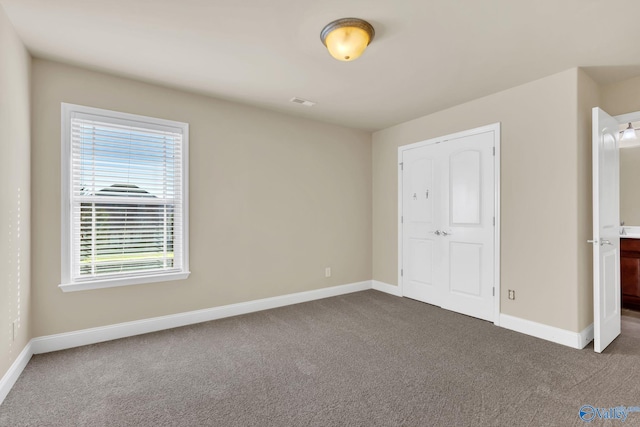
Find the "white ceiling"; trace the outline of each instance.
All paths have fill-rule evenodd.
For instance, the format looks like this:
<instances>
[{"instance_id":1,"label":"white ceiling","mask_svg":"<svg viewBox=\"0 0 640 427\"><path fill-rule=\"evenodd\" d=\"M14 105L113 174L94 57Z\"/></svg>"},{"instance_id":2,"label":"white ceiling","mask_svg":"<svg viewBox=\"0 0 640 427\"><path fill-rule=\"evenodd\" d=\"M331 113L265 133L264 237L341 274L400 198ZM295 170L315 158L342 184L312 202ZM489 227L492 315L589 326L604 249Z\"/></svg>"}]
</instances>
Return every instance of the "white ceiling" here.
<instances>
[{"instance_id":1,"label":"white ceiling","mask_svg":"<svg viewBox=\"0 0 640 427\"><path fill-rule=\"evenodd\" d=\"M369 130L377 130L576 66L583 66L597 80L605 83L640 74L640 0L213 0L0 0L15 28L33 55L48 58L314 119ZM368 20L376 29L375 39L360 59L346 63L332 59L318 38L322 27L332 20L352 16ZM295 95L318 103L310 108L288 102Z\"/></svg>"}]
</instances>

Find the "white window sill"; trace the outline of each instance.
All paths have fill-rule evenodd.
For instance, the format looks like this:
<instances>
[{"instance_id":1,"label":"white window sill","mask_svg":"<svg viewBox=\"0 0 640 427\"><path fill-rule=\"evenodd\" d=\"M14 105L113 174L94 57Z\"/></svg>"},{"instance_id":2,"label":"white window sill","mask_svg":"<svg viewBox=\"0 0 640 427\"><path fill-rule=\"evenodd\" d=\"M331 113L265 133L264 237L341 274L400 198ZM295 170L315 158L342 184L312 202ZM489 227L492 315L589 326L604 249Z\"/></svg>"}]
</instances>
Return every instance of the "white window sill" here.
<instances>
[{"instance_id":1,"label":"white window sill","mask_svg":"<svg viewBox=\"0 0 640 427\"><path fill-rule=\"evenodd\" d=\"M177 272L173 273L159 274L121 278L101 279L84 282L69 283L65 284L60 284L59 287L63 292L68 292L97 289L116 287L158 282L178 280L184 280L189 276L190 272Z\"/></svg>"}]
</instances>

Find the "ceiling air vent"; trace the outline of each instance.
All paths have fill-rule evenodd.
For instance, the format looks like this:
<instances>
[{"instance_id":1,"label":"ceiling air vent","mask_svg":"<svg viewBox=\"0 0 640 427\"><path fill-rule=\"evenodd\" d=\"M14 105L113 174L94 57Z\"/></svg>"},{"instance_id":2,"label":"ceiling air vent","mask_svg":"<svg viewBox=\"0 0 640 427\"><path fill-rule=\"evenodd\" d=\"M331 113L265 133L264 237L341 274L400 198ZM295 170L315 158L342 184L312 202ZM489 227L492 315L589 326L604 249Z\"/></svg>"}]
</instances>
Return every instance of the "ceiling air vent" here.
<instances>
[{"instance_id":1,"label":"ceiling air vent","mask_svg":"<svg viewBox=\"0 0 640 427\"><path fill-rule=\"evenodd\" d=\"M314 106L317 103L312 101L311 101L296 97L294 97L290 99L290 102L310 107Z\"/></svg>"}]
</instances>

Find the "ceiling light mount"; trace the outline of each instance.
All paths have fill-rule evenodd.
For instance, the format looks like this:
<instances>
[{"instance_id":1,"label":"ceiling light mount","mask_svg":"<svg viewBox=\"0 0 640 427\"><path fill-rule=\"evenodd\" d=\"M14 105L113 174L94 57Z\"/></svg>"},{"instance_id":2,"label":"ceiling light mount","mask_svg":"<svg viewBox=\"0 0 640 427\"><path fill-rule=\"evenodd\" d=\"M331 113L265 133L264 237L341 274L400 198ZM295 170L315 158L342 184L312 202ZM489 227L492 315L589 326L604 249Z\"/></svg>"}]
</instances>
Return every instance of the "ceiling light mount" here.
<instances>
[{"instance_id":1,"label":"ceiling light mount","mask_svg":"<svg viewBox=\"0 0 640 427\"><path fill-rule=\"evenodd\" d=\"M375 32L373 26L366 21L358 18L343 18L334 21L326 25L322 30L320 34L321 41L327 48L330 54L336 59L342 61L351 61L359 57L374 38Z\"/></svg>"}]
</instances>

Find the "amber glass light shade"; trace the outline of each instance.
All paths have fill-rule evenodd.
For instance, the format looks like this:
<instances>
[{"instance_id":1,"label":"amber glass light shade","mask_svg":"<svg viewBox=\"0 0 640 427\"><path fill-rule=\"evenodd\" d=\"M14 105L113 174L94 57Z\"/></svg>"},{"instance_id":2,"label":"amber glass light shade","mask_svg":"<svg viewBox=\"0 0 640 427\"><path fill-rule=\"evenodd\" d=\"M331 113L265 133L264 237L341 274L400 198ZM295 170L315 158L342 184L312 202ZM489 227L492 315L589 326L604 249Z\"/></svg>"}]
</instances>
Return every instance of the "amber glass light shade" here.
<instances>
[{"instance_id":1,"label":"amber glass light shade","mask_svg":"<svg viewBox=\"0 0 640 427\"><path fill-rule=\"evenodd\" d=\"M355 18L344 18L332 22L326 26L321 33L321 39L327 48L330 54L336 59L342 61L351 61L361 56L364 51L371 41L375 33L373 28L368 22Z\"/></svg>"}]
</instances>

